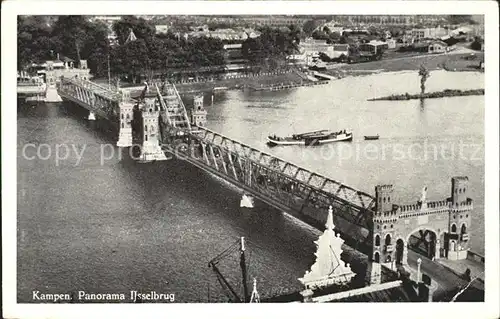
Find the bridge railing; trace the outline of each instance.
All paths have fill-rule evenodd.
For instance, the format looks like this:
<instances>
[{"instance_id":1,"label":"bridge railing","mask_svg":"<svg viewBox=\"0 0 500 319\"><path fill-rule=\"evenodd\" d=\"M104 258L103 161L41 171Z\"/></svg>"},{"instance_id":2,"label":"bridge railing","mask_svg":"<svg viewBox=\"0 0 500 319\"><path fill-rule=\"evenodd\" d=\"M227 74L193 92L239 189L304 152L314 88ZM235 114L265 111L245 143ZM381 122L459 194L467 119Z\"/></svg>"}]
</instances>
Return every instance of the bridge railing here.
<instances>
[{"instance_id":1,"label":"bridge railing","mask_svg":"<svg viewBox=\"0 0 500 319\"><path fill-rule=\"evenodd\" d=\"M76 78L71 78L61 77L61 85L68 84L68 83L88 89L97 94L110 100L116 101L118 102L122 100L122 94L118 91L113 91L108 88L87 80Z\"/></svg>"}]
</instances>

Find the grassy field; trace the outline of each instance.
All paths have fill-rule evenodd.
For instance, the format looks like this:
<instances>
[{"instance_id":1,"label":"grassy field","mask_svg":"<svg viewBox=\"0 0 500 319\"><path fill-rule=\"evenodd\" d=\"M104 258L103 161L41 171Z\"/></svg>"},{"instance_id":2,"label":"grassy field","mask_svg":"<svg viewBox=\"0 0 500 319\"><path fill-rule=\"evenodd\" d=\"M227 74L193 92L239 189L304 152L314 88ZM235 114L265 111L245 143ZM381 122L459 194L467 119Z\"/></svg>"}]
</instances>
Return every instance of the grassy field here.
<instances>
[{"instance_id":1,"label":"grassy field","mask_svg":"<svg viewBox=\"0 0 500 319\"><path fill-rule=\"evenodd\" d=\"M372 73L369 71L392 72L410 70L418 70L423 63L429 70L444 69L445 64L462 63L465 61L472 65L475 61L469 61L462 59L466 56L470 55L470 53L460 53L458 54L428 55L429 54L424 55L396 58L377 61L353 64L346 64L334 69L328 70L324 72L334 75L340 72L349 75L358 75L366 71L365 73ZM478 57L479 58L480 53L477 53Z\"/></svg>"}]
</instances>

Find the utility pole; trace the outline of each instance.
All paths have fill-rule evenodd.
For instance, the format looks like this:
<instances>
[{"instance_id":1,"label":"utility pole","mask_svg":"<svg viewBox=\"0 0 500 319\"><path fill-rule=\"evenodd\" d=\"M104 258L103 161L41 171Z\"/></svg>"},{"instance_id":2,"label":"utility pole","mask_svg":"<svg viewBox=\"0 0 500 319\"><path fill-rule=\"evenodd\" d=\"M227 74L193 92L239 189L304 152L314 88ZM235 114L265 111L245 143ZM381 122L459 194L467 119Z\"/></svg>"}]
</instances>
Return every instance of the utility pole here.
<instances>
[{"instance_id":1,"label":"utility pole","mask_svg":"<svg viewBox=\"0 0 500 319\"><path fill-rule=\"evenodd\" d=\"M109 48L109 44L108 46L107 61L108 77L108 86L111 90L111 83L110 76L111 78L110 67L110 59Z\"/></svg>"}]
</instances>

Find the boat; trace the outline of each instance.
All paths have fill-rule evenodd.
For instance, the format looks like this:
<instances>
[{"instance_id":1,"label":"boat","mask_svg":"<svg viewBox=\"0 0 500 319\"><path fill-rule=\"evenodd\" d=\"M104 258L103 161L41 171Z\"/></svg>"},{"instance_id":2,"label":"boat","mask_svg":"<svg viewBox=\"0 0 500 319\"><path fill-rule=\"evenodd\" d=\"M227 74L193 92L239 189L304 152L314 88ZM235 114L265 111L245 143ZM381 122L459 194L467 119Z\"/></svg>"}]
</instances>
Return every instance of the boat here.
<instances>
[{"instance_id":1,"label":"boat","mask_svg":"<svg viewBox=\"0 0 500 319\"><path fill-rule=\"evenodd\" d=\"M268 145L272 146L283 145L298 145L313 146L320 145L328 143L344 141L352 141L353 135L350 130L346 130L335 132L328 130L318 130L299 134L295 134L290 137L279 137L275 135L267 137Z\"/></svg>"},{"instance_id":2,"label":"boat","mask_svg":"<svg viewBox=\"0 0 500 319\"><path fill-rule=\"evenodd\" d=\"M378 135L364 136L365 141L366 140L377 140L379 139L379 135L377 134Z\"/></svg>"}]
</instances>

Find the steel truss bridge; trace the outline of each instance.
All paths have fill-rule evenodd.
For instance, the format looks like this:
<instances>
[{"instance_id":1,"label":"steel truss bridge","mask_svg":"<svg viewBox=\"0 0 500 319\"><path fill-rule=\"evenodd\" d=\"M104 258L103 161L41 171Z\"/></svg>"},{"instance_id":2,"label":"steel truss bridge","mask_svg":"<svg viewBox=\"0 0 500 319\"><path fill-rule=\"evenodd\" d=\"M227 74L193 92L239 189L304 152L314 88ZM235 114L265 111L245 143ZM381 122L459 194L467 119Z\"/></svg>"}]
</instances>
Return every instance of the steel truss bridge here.
<instances>
[{"instance_id":1,"label":"steel truss bridge","mask_svg":"<svg viewBox=\"0 0 500 319\"><path fill-rule=\"evenodd\" d=\"M280 210L291 214L316 227L323 228L329 206L333 206L335 227L343 236L346 241L360 250L369 252L372 243L373 219L375 204L375 197L282 159L254 148L229 137L201 126L192 125L185 107L174 85L169 83L151 84L139 99L133 101L128 97L88 81L72 79L61 79L58 89L60 95L115 123L119 122L120 110L124 109L123 104L135 104L149 116L158 110L158 123L157 127L158 145L162 152L166 152L203 170L219 177L243 190L246 195L250 195Z\"/></svg>"}]
</instances>

